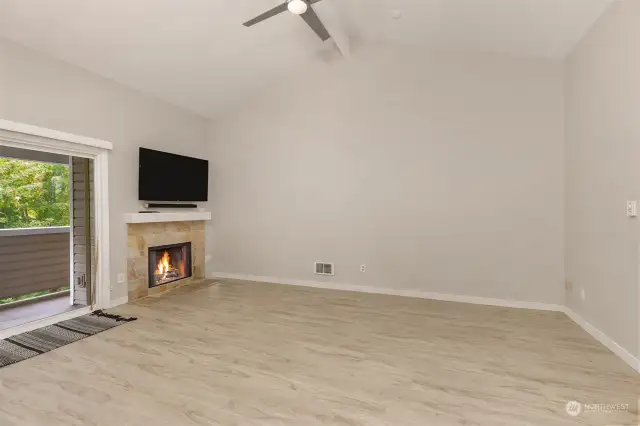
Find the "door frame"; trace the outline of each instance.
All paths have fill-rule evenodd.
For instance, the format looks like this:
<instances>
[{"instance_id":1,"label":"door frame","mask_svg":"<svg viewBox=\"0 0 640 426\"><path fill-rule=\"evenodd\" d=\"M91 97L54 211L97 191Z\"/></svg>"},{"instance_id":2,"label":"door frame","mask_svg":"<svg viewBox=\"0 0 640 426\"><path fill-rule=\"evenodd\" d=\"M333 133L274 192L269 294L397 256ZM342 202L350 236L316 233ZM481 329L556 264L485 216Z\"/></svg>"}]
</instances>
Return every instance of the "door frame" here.
<instances>
[{"instance_id":1,"label":"door frame","mask_svg":"<svg viewBox=\"0 0 640 426\"><path fill-rule=\"evenodd\" d=\"M111 308L110 279L109 203L108 176L108 167L109 153L113 148L113 144L109 142L15 122L0 119L0 145L92 159L94 163L95 232L97 255L97 263L95 294L95 304L89 310ZM10 335L47 325L42 323L49 320L52 324L60 320L57 315L48 318L1 331L0 338L12 330L16 331ZM72 314L80 312L77 316L87 313L87 309L82 308L66 313L65 319ZM38 323L32 329L27 326Z\"/></svg>"}]
</instances>

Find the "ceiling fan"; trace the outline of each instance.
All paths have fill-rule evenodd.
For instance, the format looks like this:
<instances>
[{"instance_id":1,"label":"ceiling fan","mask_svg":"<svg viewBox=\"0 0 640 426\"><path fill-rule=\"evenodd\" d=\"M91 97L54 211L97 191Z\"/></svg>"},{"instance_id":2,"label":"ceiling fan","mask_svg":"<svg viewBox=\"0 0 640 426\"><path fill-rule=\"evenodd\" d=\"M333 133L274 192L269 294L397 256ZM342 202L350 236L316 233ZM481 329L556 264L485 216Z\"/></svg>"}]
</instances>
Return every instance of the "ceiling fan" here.
<instances>
[{"instance_id":1,"label":"ceiling fan","mask_svg":"<svg viewBox=\"0 0 640 426\"><path fill-rule=\"evenodd\" d=\"M273 8L266 12L244 23L244 26L249 27L288 10L290 12L301 17L318 36L323 41L325 41L331 37L329 33L311 6L311 5L322 0L287 0L286 2Z\"/></svg>"}]
</instances>

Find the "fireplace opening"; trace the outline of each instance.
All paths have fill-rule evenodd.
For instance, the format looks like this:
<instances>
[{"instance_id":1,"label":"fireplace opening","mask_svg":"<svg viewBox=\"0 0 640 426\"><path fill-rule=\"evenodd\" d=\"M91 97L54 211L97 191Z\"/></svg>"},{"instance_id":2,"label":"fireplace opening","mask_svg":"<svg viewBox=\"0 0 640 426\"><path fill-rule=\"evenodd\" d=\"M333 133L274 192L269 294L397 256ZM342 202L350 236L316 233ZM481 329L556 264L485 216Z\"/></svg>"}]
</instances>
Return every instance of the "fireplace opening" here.
<instances>
[{"instance_id":1,"label":"fireplace opening","mask_svg":"<svg viewBox=\"0 0 640 426\"><path fill-rule=\"evenodd\" d=\"M153 247L149 247L149 288L160 285L165 284L192 276L191 257L191 242Z\"/></svg>"}]
</instances>

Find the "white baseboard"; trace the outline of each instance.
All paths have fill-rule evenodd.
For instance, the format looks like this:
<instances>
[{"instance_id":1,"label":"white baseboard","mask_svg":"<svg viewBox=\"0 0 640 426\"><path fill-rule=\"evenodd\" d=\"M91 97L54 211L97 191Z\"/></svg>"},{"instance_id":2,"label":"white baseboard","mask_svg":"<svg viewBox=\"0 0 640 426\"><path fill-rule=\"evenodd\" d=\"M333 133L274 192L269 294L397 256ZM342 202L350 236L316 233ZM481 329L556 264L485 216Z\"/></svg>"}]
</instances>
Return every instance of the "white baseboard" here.
<instances>
[{"instance_id":1,"label":"white baseboard","mask_svg":"<svg viewBox=\"0 0 640 426\"><path fill-rule=\"evenodd\" d=\"M491 298L427 292L419 290L407 289L397 289L371 286L367 286L339 283L279 278L275 277L249 275L232 273L214 272L210 277L217 278L223 278L272 283L299 286L348 291L379 294L393 295L417 298L495 306L528 309L564 312L564 306L537 302L519 301Z\"/></svg>"},{"instance_id":2,"label":"white baseboard","mask_svg":"<svg viewBox=\"0 0 640 426\"><path fill-rule=\"evenodd\" d=\"M128 303L128 296L125 296L120 298L111 300L110 303L110 308L111 308Z\"/></svg>"},{"instance_id":3,"label":"white baseboard","mask_svg":"<svg viewBox=\"0 0 640 426\"><path fill-rule=\"evenodd\" d=\"M620 358L635 370L640 372L640 360L633 355L604 333L592 325L579 315L569 308L565 306L564 309L565 314L570 318L588 333Z\"/></svg>"}]
</instances>

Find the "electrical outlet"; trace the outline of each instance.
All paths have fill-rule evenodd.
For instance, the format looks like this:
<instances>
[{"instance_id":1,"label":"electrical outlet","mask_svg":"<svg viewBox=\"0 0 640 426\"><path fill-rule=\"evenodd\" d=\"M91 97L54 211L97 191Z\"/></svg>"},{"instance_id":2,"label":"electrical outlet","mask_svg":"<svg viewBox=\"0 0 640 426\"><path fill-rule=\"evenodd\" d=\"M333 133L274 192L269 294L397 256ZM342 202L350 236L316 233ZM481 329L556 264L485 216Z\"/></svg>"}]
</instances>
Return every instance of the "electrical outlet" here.
<instances>
[{"instance_id":1,"label":"electrical outlet","mask_svg":"<svg viewBox=\"0 0 640 426\"><path fill-rule=\"evenodd\" d=\"M584 288L583 287L580 291L580 297L582 301L585 301L586 299L586 292Z\"/></svg>"},{"instance_id":2,"label":"electrical outlet","mask_svg":"<svg viewBox=\"0 0 640 426\"><path fill-rule=\"evenodd\" d=\"M123 273L119 273L117 277L118 284L119 283L124 283L126 279L126 275Z\"/></svg>"},{"instance_id":3,"label":"electrical outlet","mask_svg":"<svg viewBox=\"0 0 640 426\"><path fill-rule=\"evenodd\" d=\"M626 206L626 212L628 217L633 217L633 218L637 217L637 201L628 200Z\"/></svg>"}]
</instances>

